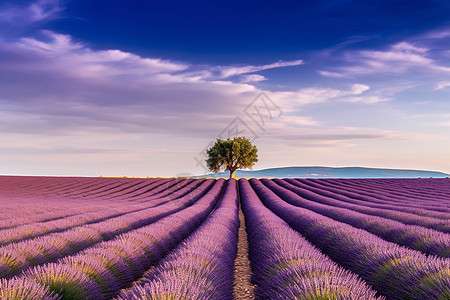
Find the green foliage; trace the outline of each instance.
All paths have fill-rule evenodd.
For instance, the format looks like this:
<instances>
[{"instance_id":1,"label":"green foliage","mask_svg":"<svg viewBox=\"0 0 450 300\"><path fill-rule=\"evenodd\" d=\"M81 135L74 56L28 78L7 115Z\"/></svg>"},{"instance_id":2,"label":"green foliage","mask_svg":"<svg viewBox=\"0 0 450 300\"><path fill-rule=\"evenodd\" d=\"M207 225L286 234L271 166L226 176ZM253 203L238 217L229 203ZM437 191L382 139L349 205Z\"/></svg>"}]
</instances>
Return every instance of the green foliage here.
<instances>
[{"instance_id":1,"label":"green foliage","mask_svg":"<svg viewBox=\"0 0 450 300\"><path fill-rule=\"evenodd\" d=\"M225 171L230 171L230 178L234 177L234 173L237 169L252 168L258 160L258 156L257 154L258 150L256 146L251 144L250 140L244 137L234 137L236 138L224 140L217 139L215 143L211 148L207 150L208 157L206 161L209 170L213 172L219 172L222 167L225 167Z\"/></svg>"}]
</instances>

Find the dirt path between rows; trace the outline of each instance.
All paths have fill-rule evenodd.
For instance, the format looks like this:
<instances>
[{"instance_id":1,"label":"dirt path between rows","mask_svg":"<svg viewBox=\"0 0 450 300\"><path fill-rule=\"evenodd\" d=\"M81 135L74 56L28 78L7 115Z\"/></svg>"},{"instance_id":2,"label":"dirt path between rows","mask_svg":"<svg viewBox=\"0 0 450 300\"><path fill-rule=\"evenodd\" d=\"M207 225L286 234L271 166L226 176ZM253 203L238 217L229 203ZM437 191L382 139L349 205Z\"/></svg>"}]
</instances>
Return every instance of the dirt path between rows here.
<instances>
[{"instance_id":1,"label":"dirt path between rows","mask_svg":"<svg viewBox=\"0 0 450 300\"><path fill-rule=\"evenodd\" d=\"M238 237L238 248L237 255L235 260L234 279L235 286L234 287L234 299L241 300L255 300L254 289L254 285L250 281L251 273L252 273L248 256L248 246L247 235L245 227L245 220L243 212L240 207L239 211L239 215L240 225Z\"/></svg>"}]
</instances>

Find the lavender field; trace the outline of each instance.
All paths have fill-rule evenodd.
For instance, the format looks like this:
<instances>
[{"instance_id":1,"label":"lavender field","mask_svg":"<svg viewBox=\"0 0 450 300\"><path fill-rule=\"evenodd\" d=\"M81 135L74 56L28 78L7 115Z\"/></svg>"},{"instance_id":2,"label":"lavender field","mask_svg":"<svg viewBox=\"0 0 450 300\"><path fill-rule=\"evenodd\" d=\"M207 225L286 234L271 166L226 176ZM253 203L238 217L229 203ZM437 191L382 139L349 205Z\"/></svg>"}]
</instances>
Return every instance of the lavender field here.
<instances>
[{"instance_id":1,"label":"lavender field","mask_svg":"<svg viewBox=\"0 0 450 300\"><path fill-rule=\"evenodd\" d=\"M245 226L252 281L255 299L450 299L450 179L252 179L248 180L151 178L75 178L2 176L0 182L0 299L246 299L253 299L253 295L241 295L235 291L235 258L239 247L238 230ZM240 209L244 213L245 221L239 219Z\"/></svg>"}]
</instances>

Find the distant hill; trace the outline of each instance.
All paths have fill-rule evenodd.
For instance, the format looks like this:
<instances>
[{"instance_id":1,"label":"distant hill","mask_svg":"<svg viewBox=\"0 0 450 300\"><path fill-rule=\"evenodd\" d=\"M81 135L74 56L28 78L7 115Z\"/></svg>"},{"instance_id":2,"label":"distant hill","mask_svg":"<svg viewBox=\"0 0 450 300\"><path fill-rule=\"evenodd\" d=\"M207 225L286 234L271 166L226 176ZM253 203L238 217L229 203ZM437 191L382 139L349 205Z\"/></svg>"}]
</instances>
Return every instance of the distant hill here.
<instances>
[{"instance_id":1,"label":"distant hill","mask_svg":"<svg viewBox=\"0 0 450 300\"><path fill-rule=\"evenodd\" d=\"M281 167L258 170L237 170L235 173L236 177L249 177L260 178L264 177L287 178L416 178L420 177L425 178L431 177L436 178L441 178L450 177L450 175L442 172L417 170L395 169L366 168L364 167L340 167L336 168L330 167ZM220 172L194 177L229 177L229 172Z\"/></svg>"}]
</instances>

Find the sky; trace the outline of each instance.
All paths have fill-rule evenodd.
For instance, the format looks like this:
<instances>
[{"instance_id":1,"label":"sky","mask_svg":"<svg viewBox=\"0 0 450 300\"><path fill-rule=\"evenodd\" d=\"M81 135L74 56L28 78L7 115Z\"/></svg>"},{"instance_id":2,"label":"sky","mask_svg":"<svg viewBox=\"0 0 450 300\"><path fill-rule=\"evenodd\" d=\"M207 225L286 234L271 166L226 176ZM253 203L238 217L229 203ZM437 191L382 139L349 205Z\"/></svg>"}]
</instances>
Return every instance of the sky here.
<instances>
[{"instance_id":1,"label":"sky","mask_svg":"<svg viewBox=\"0 0 450 300\"><path fill-rule=\"evenodd\" d=\"M212 1L26 0L0 1L0 174L82 176L174 176L205 173L205 151L218 138L246 136L259 148L259 160L254 169L284 166L354 166L430 170L450 172L450 0L342 0L290 1Z\"/></svg>"}]
</instances>

